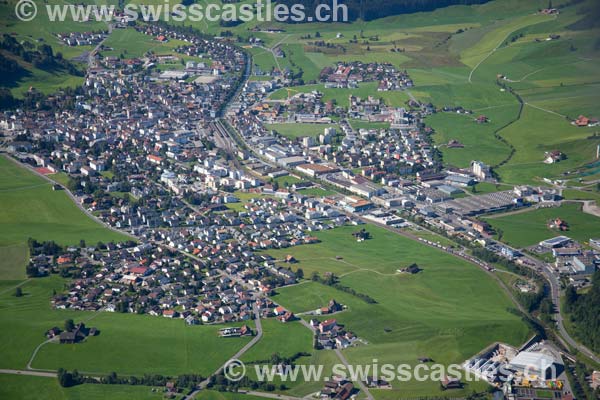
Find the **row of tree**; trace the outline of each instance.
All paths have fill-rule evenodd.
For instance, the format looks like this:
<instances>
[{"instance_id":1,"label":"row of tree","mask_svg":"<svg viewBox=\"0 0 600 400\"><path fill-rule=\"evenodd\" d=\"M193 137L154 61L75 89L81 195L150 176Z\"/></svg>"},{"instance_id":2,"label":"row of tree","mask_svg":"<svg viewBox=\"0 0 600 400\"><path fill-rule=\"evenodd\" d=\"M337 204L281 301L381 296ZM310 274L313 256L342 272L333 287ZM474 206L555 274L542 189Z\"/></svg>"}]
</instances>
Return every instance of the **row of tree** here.
<instances>
[{"instance_id":1,"label":"row of tree","mask_svg":"<svg viewBox=\"0 0 600 400\"><path fill-rule=\"evenodd\" d=\"M156 374L152 375L146 374L141 377L133 376L122 377L118 376L116 372L112 372L105 376L99 377L93 377L82 374L76 370L70 371L60 368L57 372L59 384L63 387L70 387L85 383L102 384L109 384L113 385L117 384L128 385L157 386L164 386L169 382L173 382L177 388L184 389L192 389L199 385L205 378L196 374L185 374L174 377L165 376Z\"/></svg>"},{"instance_id":2,"label":"row of tree","mask_svg":"<svg viewBox=\"0 0 600 400\"><path fill-rule=\"evenodd\" d=\"M311 280L326 285L333 287L338 290L348 293L360 299L369 304L375 304L378 302L373 298L366 294L358 292L352 288L341 284L333 273L328 274L324 277L322 277L315 271L311 276Z\"/></svg>"}]
</instances>

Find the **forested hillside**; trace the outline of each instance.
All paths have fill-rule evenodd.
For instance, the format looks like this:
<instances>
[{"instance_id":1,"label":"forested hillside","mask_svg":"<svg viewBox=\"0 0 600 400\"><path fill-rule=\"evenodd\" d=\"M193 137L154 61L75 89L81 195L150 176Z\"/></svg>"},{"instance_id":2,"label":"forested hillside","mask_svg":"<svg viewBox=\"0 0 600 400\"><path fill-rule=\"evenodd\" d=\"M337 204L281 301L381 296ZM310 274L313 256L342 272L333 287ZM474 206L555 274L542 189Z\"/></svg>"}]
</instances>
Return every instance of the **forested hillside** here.
<instances>
[{"instance_id":1,"label":"forested hillside","mask_svg":"<svg viewBox=\"0 0 600 400\"><path fill-rule=\"evenodd\" d=\"M453 5L463 5L480 4L488 2L490 0L338 0L338 3L347 5L348 9L349 18L352 22L357 19L370 20L398 14L406 14L418 12L429 11ZM318 4L333 4L333 0L282 0L278 2L291 6L293 4L304 4L307 14L310 15L310 11L315 9Z\"/></svg>"},{"instance_id":2,"label":"forested hillside","mask_svg":"<svg viewBox=\"0 0 600 400\"><path fill-rule=\"evenodd\" d=\"M593 275L593 285L587 294L578 294L572 286L567 289L565 299L567 312L571 313L571 318L577 328L577 334L593 351L600 352L600 270Z\"/></svg>"}]
</instances>

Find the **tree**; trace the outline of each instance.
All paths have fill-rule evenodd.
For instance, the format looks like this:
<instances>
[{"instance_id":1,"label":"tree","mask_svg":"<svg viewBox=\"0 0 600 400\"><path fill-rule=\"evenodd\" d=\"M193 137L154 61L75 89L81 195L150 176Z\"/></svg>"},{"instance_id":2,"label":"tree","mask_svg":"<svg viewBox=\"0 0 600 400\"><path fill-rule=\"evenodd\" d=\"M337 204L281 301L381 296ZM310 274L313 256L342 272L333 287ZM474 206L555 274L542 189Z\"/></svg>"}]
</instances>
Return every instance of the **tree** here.
<instances>
[{"instance_id":1,"label":"tree","mask_svg":"<svg viewBox=\"0 0 600 400\"><path fill-rule=\"evenodd\" d=\"M304 277L304 272L302 268L298 268L296 272L296 275L298 279L303 279Z\"/></svg>"},{"instance_id":2,"label":"tree","mask_svg":"<svg viewBox=\"0 0 600 400\"><path fill-rule=\"evenodd\" d=\"M71 375L61 367L57 372L57 376L59 383L61 387L68 387L72 386L71 377Z\"/></svg>"},{"instance_id":3,"label":"tree","mask_svg":"<svg viewBox=\"0 0 600 400\"><path fill-rule=\"evenodd\" d=\"M576 289L571 285L570 285L566 288L565 293L565 303L567 311L570 311L577 301L578 297L578 295Z\"/></svg>"},{"instance_id":4,"label":"tree","mask_svg":"<svg viewBox=\"0 0 600 400\"><path fill-rule=\"evenodd\" d=\"M84 248L86 247L86 243L85 240L81 239L83 240L80 240L79 246L80 248Z\"/></svg>"},{"instance_id":5,"label":"tree","mask_svg":"<svg viewBox=\"0 0 600 400\"><path fill-rule=\"evenodd\" d=\"M22 297L23 295L23 293L21 287L17 287L15 291L15 297Z\"/></svg>"},{"instance_id":6,"label":"tree","mask_svg":"<svg viewBox=\"0 0 600 400\"><path fill-rule=\"evenodd\" d=\"M75 329L75 325L73 320L71 319L66 319L64 323L64 330L68 332L69 332Z\"/></svg>"}]
</instances>

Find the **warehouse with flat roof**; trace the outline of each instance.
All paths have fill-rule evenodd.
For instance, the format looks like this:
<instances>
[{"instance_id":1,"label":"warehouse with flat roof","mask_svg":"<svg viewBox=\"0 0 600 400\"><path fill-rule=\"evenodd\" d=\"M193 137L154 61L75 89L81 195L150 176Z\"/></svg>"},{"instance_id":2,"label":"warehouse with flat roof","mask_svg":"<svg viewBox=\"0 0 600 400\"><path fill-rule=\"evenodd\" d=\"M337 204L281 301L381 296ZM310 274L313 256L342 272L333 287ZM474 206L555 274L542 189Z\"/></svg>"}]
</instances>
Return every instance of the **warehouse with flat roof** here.
<instances>
[{"instance_id":1,"label":"warehouse with flat roof","mask_svg":"<svg viewBox=\"0 0 600 400\"><path fill-rule=\"evenodd\" d=\"M545 353L537 352L522 351L510 361L509 365L515 370L524 374L524 375L541 377L543 379L550 379L554 377L552 375L556 370L554 366L555 362L553 357Z\"/></svg>"}]
</instances>

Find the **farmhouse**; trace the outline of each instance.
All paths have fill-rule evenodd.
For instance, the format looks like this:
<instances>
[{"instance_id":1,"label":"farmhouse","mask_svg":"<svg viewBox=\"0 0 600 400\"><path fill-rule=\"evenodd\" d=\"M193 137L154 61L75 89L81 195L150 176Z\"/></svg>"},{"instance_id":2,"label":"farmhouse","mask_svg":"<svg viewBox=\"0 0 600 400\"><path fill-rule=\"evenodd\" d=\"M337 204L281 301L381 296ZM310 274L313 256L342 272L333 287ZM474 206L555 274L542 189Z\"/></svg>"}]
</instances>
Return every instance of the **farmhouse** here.
<instances>
[{"instance_id":1,"label":"farmhouse","mask_svg":"<svg viewBox=\"0 0 600 400\"><path fill-rule=\"evenodd\" d=\"M441 387L445 390L450 389L457 389L462 388L462 384L460 380L457 378L446 376L440 383Z\"/></svg>"},{"instance_id":2,"label":"farmhouse","mask_svg":"<svg viewBox=\"0 0 600 400\"><path fill-rule=\"evenodd\" d=\"M95 336L97 332L96 328L86 328L85 323L80 323L75 326L73 330L69 331L64 331L60 333L59 338L59 342L62 344L71 344L78 343L82 341L89 336Z\"/></svg>"},{"instance_id":3,"label":"farmhouse","mask_svg":"<svg viewBox=\"0 0 600 400\"><path fill-rule=\"evenodd\" d=\"M546 152L544 155L544 163L549 164L557 163L558 162L565 159L566 157L563 153L558 150L553 150L555 151Z\"/></svg>"}]
</instances>

